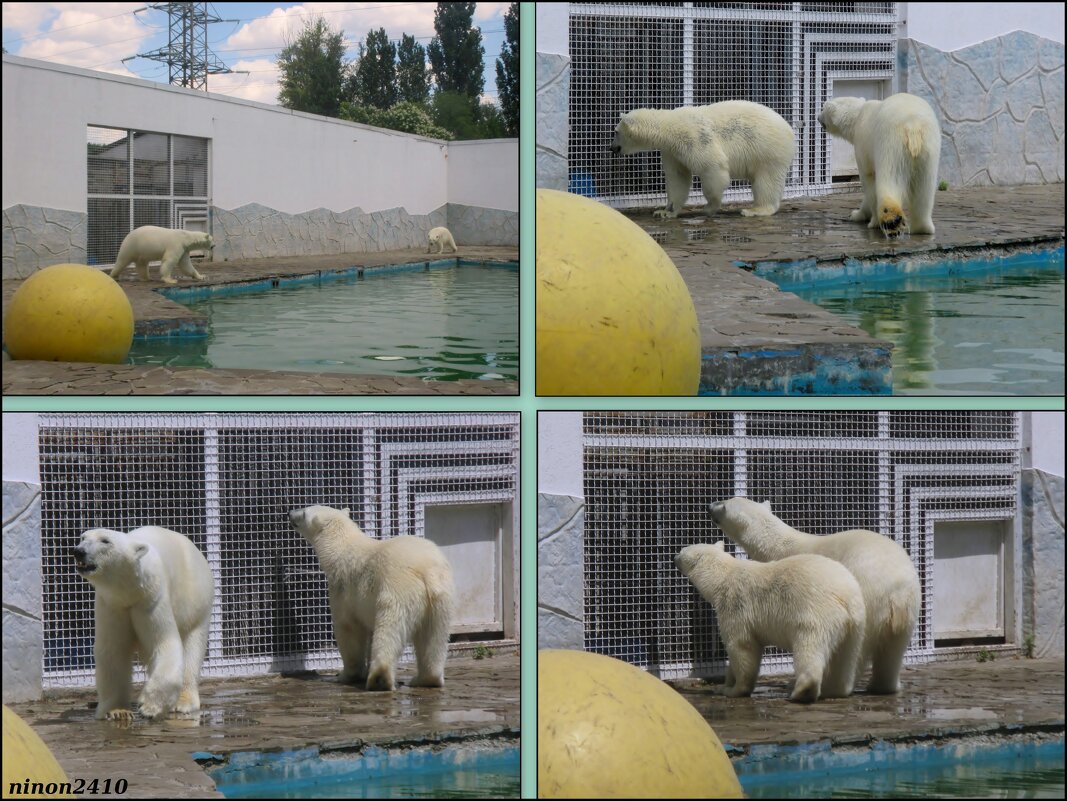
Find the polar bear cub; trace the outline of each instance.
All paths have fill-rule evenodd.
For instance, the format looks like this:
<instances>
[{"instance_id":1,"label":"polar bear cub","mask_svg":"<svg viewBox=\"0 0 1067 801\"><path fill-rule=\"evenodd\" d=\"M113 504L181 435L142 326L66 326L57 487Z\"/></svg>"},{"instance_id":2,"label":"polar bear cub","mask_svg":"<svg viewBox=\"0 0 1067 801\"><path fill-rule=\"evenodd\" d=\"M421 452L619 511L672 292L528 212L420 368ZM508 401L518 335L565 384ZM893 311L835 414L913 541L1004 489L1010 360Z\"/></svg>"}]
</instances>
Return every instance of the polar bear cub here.
<instances>
[{"instance_id":1,"label":"polar bear cub","mask_svg":"<svg viewBox=\"0 0 1067 801\"><path fill-rule=\"evenodd\" d=\"M675 558L676 565L700 593L715 608L720 634L728 654L725 694L731 697L752 695L765 647L771 645L792 650L796 677L790 701L813 702L820 698L847 697L852 691L863 639L865 613L862 592L853 575L837 562L815 555L799 555L766 564L736 559L725 552L723 543L688 545Z\"/></svg>"},{"instance_id":2,"label":"polar bear cub","mask_svg":"<svg viewBox=\"0 0 1067 801\"><path fill-rule=\"evenodd\" d=\"M368 690L395 690L395 667L405 645L413 640L417 664L417 675L411 686L440 687L444 685L444 669L455 602L455 592L452 568L442 552L433 542L420 537L400 536L379 541L365 535L349 516L349 511L319 505L290 511L291 524L312 544L328 582L330 609L343 666L339 679L343 683L365 682Z\"/></svg>"},{"instance_id":3,"label":"polar bear cub","mask_svg":"<svg viewBox=\"0 0 1067 801\"><path fill-rule=\"evenodd\" d=\"M810 535L792 528L773 514L769 502L758 503L746 498L737 497L711 505L711 516L728 538L742 547L753 560L768 562L800 554L819 554L843 564L856 578L863 593L867 616L861 670L870 662L872 670L866 691L890 695L899 691L899 673L921 610L921 587L917 572L907 552L890 538L868 530L854 529L823 536Z\"/></svg>"},{"instance_id":4,"label":"polar bear cub","mask_svg":"<svg viewBox=\"0 0 1067 801\"><path fill-rule=\"evenodd\" d=\"M851 97L834 98L824 105L818 119L828 132L853 144L864 195L860 208L851 213L850 220L868 222L868 228L879 228L886 237L893 238L908 230L917 234L933 234L935 230L932 215L936 191L942 130L933 111L925 100L912 94L898 93L882 101Z\"/></svg>"},{"instance_id":5,"label":"polar bear cub","mask_svg":"<svg viewBox=\"0 0 1067 801\"><path fill-rule=\"evenodd\" d=\"M714 214L720 206L723 193L733 179L750 180L755 206L741 211L744 216L770 216L778 210L795 152L795 137L791 127L778 113L763 105L747 101L731 100L703 106L666 110L642 108L621 115L610 150L617 155L652 150L661 151L668 197L667 207L654 211L654 217L676 218L689 196L694 173L700 178L708 214Z\"/></svg>"},{"instance_id":6,"label":"polar bear cub","mask_svg":"<svg viewBox=\"0 0 1067 801\"><path fill-rule=\"evenodd\" d=\"M185 535L163 528L149 525L127 533L98 528L85 532L73 553L77 572L96 588L94 657L98 702L96 719L129 720L133 654L137 653L148 674L140 697L140 714L157 720L172 711L188 716L199 711L198 678L207 647L214 581L207 559Z\"/></svg>"},{"instance_id":7,"label":"polar bear cub","mask_svg":"<svg viewBox=\"0 0 1067 801\"><path fill-rule=\"evenodd\" d=\"M200 281L203 277L192 264L189 254L191 250L214 248L213 239L209 234L190 230L165 228L154 226L141 226L130 232L123 240L114 266L109 274L116 279L131 262L135 263L140 279L149 281L148 262L161 260L160 281L170 284L177 283L172 274L176 266L186 276Z\"/></svg>"},{"instance_id":8,"label":"polar bear cub","mask_svg":"<svg viewBox=\"0 0 1067 801\"><path fill-rule=\"evenodd\" d=\"M428 232L428 247L426 252L430 253L435 246L438 248L437 253L439 254L444 252L444 247L448 246L453 253L458 252L456 245L452 236L448 229L444 227L435 227Z\"/></svg>"}]
</instances>

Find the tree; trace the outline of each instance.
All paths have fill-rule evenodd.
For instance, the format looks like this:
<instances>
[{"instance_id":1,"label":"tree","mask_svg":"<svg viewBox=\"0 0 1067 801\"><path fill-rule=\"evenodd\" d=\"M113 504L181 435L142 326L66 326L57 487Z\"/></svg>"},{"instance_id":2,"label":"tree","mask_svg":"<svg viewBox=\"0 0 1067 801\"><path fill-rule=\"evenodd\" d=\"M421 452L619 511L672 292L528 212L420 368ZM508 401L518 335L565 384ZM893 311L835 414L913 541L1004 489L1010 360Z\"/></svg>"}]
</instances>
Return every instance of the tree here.
<instances>
[{"instance_id":1,"label":"tree","mask_svg":"<svg viewBox=\"0 0 1067 801\"><path fill-rule=\"evenodd\" d=\"M507 136L518 137L519 130L519 4L512 2L504 16L505 38L500 57L496 60L496 80L499 93L500 109L504 120Z\"/></svg>"},{"instance_id":2,"label":"tree","mask_svg":"<svg viewBox=\"0 0 1067 801\"><path fill-rule=\"evenodd\" d=\"M429 86L426 65L426 49L412 36L404 34L398 48L398 62L396 72L398 99L402 102L425 104L429 96Z\"/></svg>"},{"instance_id":3,"label":"tree","mask_svg":"<svg viewBox=\"0 0 1067 801\"><path fill-rule=\"evenodd\" d=\"M339 111L343 75L345 70L344 55L345 51L343 31L333 32L330 27L321 17L311 22L305 20L303 32L294 40L287 42L278 59L278 67L281 72L279 98L280 105L290 109L336 117Z\"/></svg>"},{"instance_id":4,"label":"tree","mask_svg":"<svg viewBox=\"0 0 1067 801\"><path fill-rule=\"evenodd\" d=\"M434 23L436 34L429 44L428 53L438 92L447 92L468 96L475 105L484 88L484 49L481 43L481 31L471 25L476 3L449 2L437 4Z\"/></svg>"},{"instance_id":5,"label":"tree","mask_svg":"<svg viewBox=\"0 0 1067 801\"><path fill-rule=\"evenodd\" d=\"M346 96L350 97L356 104L382 109L389 108L397 102L397 89L396 46L388 39L384 28L368 32L366 42L360 45L360 56L352 76L350 91L346 91Z\"/></svg>"},{"instance_id":6,"label":"tree","mask_svg":"<svg viewBox=\"0 0 1067 801\"><path fill-rule=\"evenodd\" d=\"M454 138L451 132L435 124L426 109L420 104L408 102L402 102L386 110L346 103L341 104L341 118L351 121L439 139L449 140Z\"/></svg>"}]
</instances>

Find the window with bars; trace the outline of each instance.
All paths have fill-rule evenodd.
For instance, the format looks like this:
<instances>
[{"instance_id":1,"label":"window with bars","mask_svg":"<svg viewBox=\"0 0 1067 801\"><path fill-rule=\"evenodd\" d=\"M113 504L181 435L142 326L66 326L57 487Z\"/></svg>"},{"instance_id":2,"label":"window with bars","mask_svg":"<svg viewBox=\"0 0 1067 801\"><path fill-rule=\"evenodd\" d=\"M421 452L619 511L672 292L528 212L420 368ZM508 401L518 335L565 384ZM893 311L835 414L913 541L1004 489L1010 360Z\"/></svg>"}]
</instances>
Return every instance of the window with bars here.
<instances>
[{"instance_id":1,"label":"window with bars","mask_svg":"<svg viewBox=\"0 0 1067 801\"><path fill-rule=\"evenodd\" d=\"M725 540L731 552L741 554L710 520L709 504L738 495L771 502L775 514L797 529L820 535L862 527L893 538L910 554L923 586L923 610L907 659L913 662L930 658L935 644L932 618L935 525L944 521L999 521L1009 527L1015 516L1019 476L1019 422L1017 413L989 411L943 412L751 412L586 412L583 419L583 468L586 509L584 537L585 647L654 670L661 676L710 675L723 671L727 657L717 633L713 611L675 567L672 559L685 545ZM787 670L792 660L778 649L768 649L765 668Z\"/></svg>"},{"instance_id":2,"label":"window with bars","mask_svg":"<svg viewBox=\"0 0 1067 801\"><path fill-rule=\"evenodd\" d=\"M205 675L231 675L341 666L334 644L325 580L312 548L288 523L289 510L315 504L347 508L367 535L379 538L403 535L430 536L452 561L458 587L467 593L458 613L459 630L469 639L499 639L510 625L502 621L517 550L508 539L517 515L518 414L221 415L41 415L40 450L45 687L68 686L93 683L93 589L74 572L70 551L85 530L101 527L125 531L154 524L187 534L208 559L217 581ZM471 523L455 541L441 510ZM474 609L464 617L464 602Z\"/></svg>"},{"instance_id":3,"label":"window with bars","mask_svg":"<svg viewBox=\"0 0 1067 801\"><path fill-rule=\"evenodd\" d=\"M134 228L145 225L196 230L209 232L208 140L194 137L93 126L87 126L87 173L88 177L87 228L87 260L90 265L106 265L114 262L123 239Z\"/></svg>"},{"instance_id":4,"label":"window with bars","mask_svg":"<svg viewBox=\"0 0 1067 801\"><path fill-rule=\"evenodd\" d=\"M643 107L664 109L708 104L725 100L750 100L770 107L792 125L797 139L797 156L786 186L786 196L809 195L829 191L833 178L829 154L830 138L816 120L823 104L834 96L834 82L887 82L894 78L897 29L897 3L762 3L654 2L646 3L571 3L569 22L571 68L569 122L570 191L597 198L615 207L651 206L663 202L666 190L658 152L616 156L608 152L620 114ZM728 202L750 199L749 184L735 181L723 196ZM703 204L698 178L694 180L690 203Z\"/></svg>"}]
</instances>

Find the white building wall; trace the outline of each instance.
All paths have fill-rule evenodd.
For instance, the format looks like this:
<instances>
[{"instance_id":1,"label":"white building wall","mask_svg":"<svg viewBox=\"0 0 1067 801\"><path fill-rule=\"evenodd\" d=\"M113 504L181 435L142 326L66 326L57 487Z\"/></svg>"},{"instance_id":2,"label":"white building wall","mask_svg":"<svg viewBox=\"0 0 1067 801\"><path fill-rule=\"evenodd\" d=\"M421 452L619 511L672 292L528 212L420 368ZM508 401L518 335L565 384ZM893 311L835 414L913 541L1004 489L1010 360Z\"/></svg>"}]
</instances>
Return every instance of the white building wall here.
<instances>
[{"instance_id":1,"label":"white building wall","mask_svg":"<svg viewBox=\"0 0 1067 801\"><path fill-rule=\"evenodd\" d=\"M513 139L497 139L450 142L447 151L448 163L447 199L449 203L484 207L509 211L518 211L518 194L519 152Z\"/></svg>"},{"instance_id":2,"label":"white building wall","mask_svg":"<svg viewBox=\"0 0 1067 801\"><path fill-rule=\"evenodd\" d=\"M1064 438L1065 440L1064 412L1031 412L1031 466L1050 474L1061 477L1065 476Z\"/></svg>"},{"instance_id":3,"label":"white building wall","mask_svg":"<svg viewBox=\"0 0 1067 801\"><path fill-rule=\"evenodd\" d=\"M1018 30L1028 32L1060 43L1064 43L1064 5L1059 3L958 3L921 2L900 4L906 28L901 34L944 51L952 51L985 41Z\"/></svg>"}]
</instances>

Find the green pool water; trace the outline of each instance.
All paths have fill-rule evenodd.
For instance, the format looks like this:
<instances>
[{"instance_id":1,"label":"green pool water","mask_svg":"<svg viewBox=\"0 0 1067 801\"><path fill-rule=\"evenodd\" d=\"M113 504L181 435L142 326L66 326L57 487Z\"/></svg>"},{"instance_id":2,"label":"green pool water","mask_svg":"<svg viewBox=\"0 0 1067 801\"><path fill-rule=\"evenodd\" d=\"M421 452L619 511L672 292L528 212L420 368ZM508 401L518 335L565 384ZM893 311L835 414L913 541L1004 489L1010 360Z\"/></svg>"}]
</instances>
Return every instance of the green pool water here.
<instances>
[{"instance_id":1,"label":"green pool water","mask_svg":"<svg viewBox=\"0 0 1067 801\"><path fill-rule=\"evenodd\" d=\"M438 380L475 379L518 379L518 271L515 267L465 265L424 269L390 271L280 288L213 296L185 304L208 318L210 336L136 340L131 351L130 362L138 364L409 376Z\"/></svg>"},{"instance_id":2,"label":"green pool water","mask_svg":"<svg viewBox=\"0 0 1067 801\"><path fill-rule=\"evenodd\" d=\"M872 335L894 343L892 359L894 394L969 394L1062 395L1064 391L1064 261L1062 248L1050 258L1038 257L951 274L921 275L919 270L888 279L821 285L818 281L782 287L822 307Z\"/></svg>"}]
</instances>

